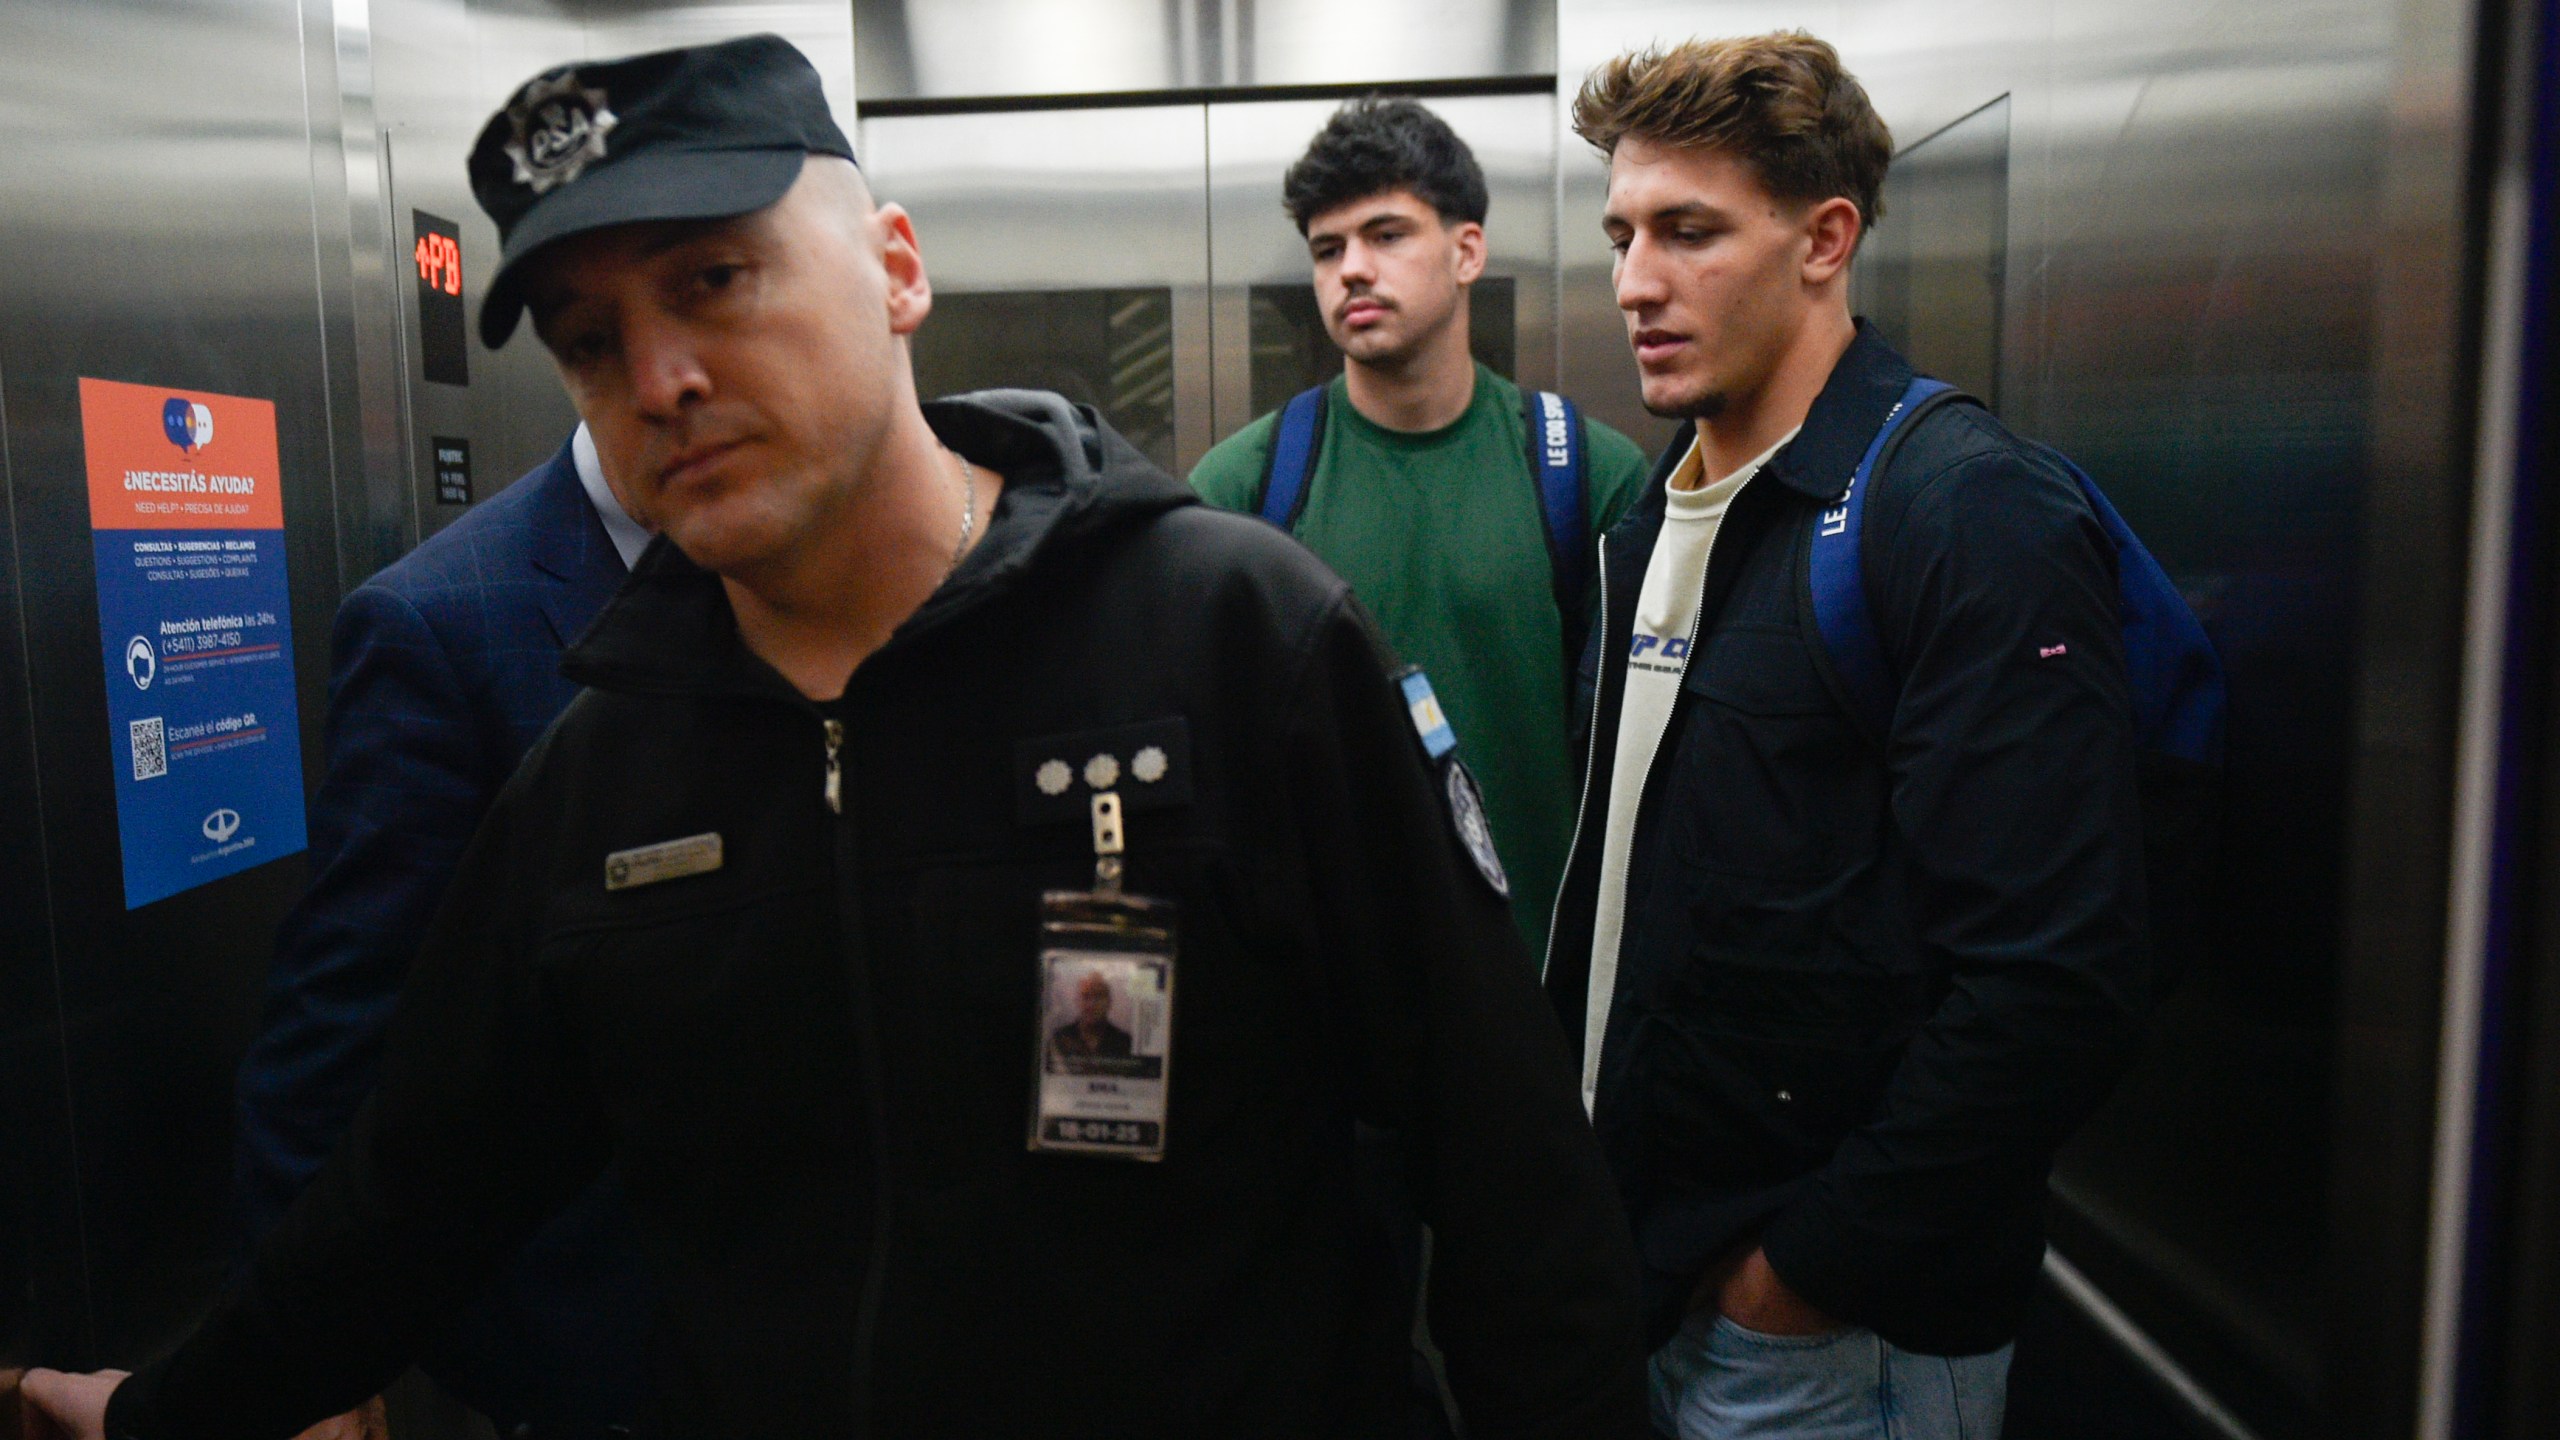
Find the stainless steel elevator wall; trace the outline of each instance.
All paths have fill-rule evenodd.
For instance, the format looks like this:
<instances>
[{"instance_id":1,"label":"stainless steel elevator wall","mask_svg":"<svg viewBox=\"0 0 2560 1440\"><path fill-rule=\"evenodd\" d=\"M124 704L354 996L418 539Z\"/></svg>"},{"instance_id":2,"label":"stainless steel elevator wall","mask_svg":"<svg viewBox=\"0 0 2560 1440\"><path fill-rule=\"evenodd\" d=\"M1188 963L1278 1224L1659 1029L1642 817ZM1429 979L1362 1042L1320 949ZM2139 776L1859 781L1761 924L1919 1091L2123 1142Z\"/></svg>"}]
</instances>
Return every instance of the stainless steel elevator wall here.
<instances>
[{"instance_id":1,"label":"stainless steel elevator wall","mask_svg":"<svg viewBox=\"0 0 2560 1440\"><path fill-rule=\"evenodd\" d=\"M9 875L0 1104L13 1165L0 1238L32 1283L0 1287L0 1331L27 1358L101 1363L158 1344L205 1299L231 1256L227 1228L230 1069L255 1017L269 929L302 881L300 861L273 863L132 912L123 903L77 380L83 376L260 397L275 402L303 738L315 756L330 616L338 593L339 414L322 330L306 88L327 19L291 3L171 9L137 4L13 4L0 57L0 255L0 404L5 404L9 583L19 620L0 640L13 740L4 763L22 774L0 826L32 864Z\"/></svg>"},{"instance_id":2,"label":"stainless steel elevator wall","mask_svg":"<svg viewBox=\"0 0 2560 1440\"><path fill-rule=\"evenodd\" d=\"M865 100L1055 96L1218 88L1385 83L1547 75L1555 66L1556 0L1407 0L1386 6L1361 0L1047 0L851 0Z\"/></svg>"}]
</instances>

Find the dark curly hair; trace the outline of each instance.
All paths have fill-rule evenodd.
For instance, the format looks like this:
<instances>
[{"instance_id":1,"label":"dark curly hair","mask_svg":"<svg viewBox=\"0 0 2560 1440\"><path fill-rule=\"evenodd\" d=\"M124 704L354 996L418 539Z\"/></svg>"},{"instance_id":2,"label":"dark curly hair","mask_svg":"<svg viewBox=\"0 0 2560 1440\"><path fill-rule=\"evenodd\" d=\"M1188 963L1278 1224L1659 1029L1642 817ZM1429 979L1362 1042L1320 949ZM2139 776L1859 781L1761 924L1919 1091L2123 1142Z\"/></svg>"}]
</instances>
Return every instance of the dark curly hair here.
<instances>
[{"instance_id":1,"label":"dark curly hair","mask_svg":"<svg viewBox=\"0 0 2560 1440\"><path fill-rule=\"evenodd\" d=\"M1433 208L1445 222L1483 222L1489 205L1485 178L1469 147L1437 115L1411 99L1371 95L1345 104L1335 113L1283 178L1283 204L1303 236L1312 218L1347 203L1392 190L1406 189Z\"/></svg>"}]
</instances>

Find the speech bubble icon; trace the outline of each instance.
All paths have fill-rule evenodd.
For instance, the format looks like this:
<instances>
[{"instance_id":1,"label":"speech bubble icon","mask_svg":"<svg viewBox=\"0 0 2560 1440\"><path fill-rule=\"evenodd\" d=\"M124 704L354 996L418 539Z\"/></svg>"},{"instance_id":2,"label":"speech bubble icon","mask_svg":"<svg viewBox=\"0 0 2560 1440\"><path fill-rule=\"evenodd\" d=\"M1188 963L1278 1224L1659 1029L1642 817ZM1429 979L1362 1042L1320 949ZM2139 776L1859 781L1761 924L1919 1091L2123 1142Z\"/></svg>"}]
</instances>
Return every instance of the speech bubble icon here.
<instances>
[{"instance_id":1,"label":"speech bubble icon","mask_svg":"<svg viewBox=\"0 0 2560 1440\"><path fill-rule=\"evenodd\" d=\"M171 443L190 453L207 445L213 436L213 416L208 406L172 396L164 403L163 412L164 433Z\"/></svg>"}]
</instances>

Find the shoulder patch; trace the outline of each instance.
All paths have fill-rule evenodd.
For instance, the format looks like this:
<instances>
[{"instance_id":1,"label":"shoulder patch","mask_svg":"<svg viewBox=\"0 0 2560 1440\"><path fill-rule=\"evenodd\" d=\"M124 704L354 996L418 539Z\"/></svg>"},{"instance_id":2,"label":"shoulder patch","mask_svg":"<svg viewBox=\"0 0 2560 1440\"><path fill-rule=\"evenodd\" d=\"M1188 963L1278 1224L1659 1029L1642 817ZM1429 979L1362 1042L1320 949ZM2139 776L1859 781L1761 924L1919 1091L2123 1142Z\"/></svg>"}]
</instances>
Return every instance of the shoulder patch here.
<instances>
[{"instance_id":1,"label":"shoulder patch","mask_svg":"<svg viewBox=\"0 0 2560 1440\"><path fill-rule=\"evenodd\" d=\"M1090 823L1091 795L1116 789L1126 809L1133 811L1189 805L1193 798L1190 741L1186 717L1175 716L1109 728L1024 739L1015 743L1011 762L1020 824L1061 822Z\"/></svg>"},{"instance_id":2,"label":"shoulder patch","mask_svg":"<svg viewBox=\"0 0 2560 1440\"><path fill-rule=\"evenodd\" d=\"M1415 732L1428 758L1436 762L1455 750L1458 742L1424 672L1418 666L1408 666L1395 677L1402 691Z\"/></svg>"},{"instance_id":3,"label":"shoulder patch","mask_svg":"<svg viewBox=\"0 0 2560 1440\"><path fill-rule=\"evenodd\" d=\"M1501 899L1511 898L1507 876L1497 852L1480 792L1462 761L1452 758L1442 768L1443 785L1455 833L1483 879Z\"/></svg>"}]
</instances>

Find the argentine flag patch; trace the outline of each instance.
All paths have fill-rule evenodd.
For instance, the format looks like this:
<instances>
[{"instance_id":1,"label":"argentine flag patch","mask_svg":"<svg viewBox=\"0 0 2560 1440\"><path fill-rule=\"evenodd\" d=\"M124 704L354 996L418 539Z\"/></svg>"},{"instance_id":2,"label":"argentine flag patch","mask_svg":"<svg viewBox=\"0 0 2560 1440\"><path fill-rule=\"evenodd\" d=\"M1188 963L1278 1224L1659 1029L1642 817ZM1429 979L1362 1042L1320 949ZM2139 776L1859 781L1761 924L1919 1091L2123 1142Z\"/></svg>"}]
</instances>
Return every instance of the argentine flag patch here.
<instances>
[{"instance_id":1,"label":"argentine flag patch","mask_svg":"<svg viewBox=\"0 0 2560 1440\"><path fill-rule=\"evenodd\" d=\"M1456 749L1457 739L1423 671L1417 667L1407 667L1398 678L1413 725L1427 755L1435 763Z\"/></svg>"},{"instance_id":2,"label":"argentine flag patch","mask_svg":"<svg viewBox=\"0 0 2560 1440\"><path fill-rule=\"evenodd\" d=\"M1509 881L1497 852L1480 791L1464 764L1456 757L1457 737L1424 672L1418 667L1407 667L1396 675L1416 736L1438 777L1455 835L1485 882L1500 898L1509 899Z\"/></svg>"}]
</instances>

